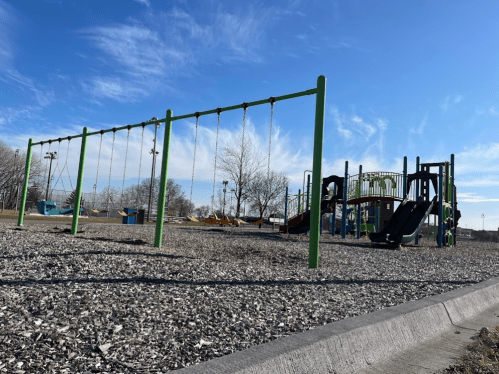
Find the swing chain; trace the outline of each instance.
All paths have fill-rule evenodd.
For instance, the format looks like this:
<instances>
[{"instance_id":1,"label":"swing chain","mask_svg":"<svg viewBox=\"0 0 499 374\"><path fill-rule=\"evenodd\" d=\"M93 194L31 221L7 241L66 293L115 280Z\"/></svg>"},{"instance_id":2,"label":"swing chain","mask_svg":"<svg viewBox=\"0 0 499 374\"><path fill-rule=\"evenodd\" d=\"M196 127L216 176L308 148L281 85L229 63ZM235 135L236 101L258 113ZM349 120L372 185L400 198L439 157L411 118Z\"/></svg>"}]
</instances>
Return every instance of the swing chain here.
<instances>
[{"instance_id":1,"label":"swing chain","mask_svg":"<svg viewBox=\"0 0 499 374\"><path fill-rule=\"evenodd\" d=\"M271 97L267 100L270 102L271 106L270 128L269 135L269 146L268 163L268 167L267 178L269 184L270 180L269 182L270 175L270 170L271 150L272 130L273 122L274 104L276 100L275 101L275 97Z\"/></svg>"},{"instance_id":2,"label":"swing chain","mask_svg":"<svg viewBox=\"0 0 499 374\"><path fill-rule=\"evenodd\" d=\"M192 176L191 183L190 200L189 213L192 205L193 185L195 171L196 151L197 145L198 127L198 123L200 115L200 114L201 113L197 112L195 114L196 118L195 133L195 139L194 150L193 163Z\"/></svg>"},{"instance_id":3,"label":"swing chain","mask_svg":"<svg viewBox=\"0 0 499 374\"><path fill-rule=\"evenodd\" d=\"M214 198L215 193L216 175L217 160L218 148L219 129L220 125L220 115L222 111L220 107L216 109L216 110L218 118L217 121L216 146L215 149L214 174L213 184L212 201L212 205L211 209L213 213L214 210L214 204L215 196Z\"/></svg>"},{"instance_id":4,"label":"swing chain","mask_svg":"<svg viewBox=\"0 0 499 374\"><path fill-rule=\"evenodd\" d=\"M140 156L139 167L137 185L137 196L139 195L140 185L141 166L142 160L143 147L144 137L145 126L146 126L145 122L142 122L142 128L141 145ZM139 200L140 199L137 199L137 203ZM138 211L138 207L137 205L137 209Z\"/></svg>"},{"instance_id":5,"label":"swing chain","mask_svg":"<svg viewBox=\"0 0 499 374\"><path fill-rule=\"evenodd\" d=\"M129 139L131 127L130 123L127 127L128 132L127 135L127 139L125 156L124 171L123 175L122 188L121 201L121 205L123 205L124 186L125 182L126 172L127 159L129 143Z\"/></svg>"},{"instance_id":6,"label":"swing chain","mask_svg":"<svg viewBox=\"0 0 499 374\"><path fill-rule=\"evenodd\" d=\"M110 190L110 184L112 168L113 156L114 152L114 148L116 133L116 128L114 128L112 129L113 133L113 138L111 154L110 161L109 177L108 182L107 202L107 204L106 210L110 211L109 210L109 206ZM113 206L114 208L114 204L113 202Z\"/></svg>"},{"instance_id":7,"label":"swing chain","mask_svg":"<svg viewBox=\"0 0 499 374\"><path fill-rule=\"evenodd\" d=\"M243 150L244 144L245 128L246 120L246 116L248 105L245 101L242 105L243 110L244 108L243 119L242 137L242 142L241 147L242 145L241 151Z\"/></svg>"}]
</instances>

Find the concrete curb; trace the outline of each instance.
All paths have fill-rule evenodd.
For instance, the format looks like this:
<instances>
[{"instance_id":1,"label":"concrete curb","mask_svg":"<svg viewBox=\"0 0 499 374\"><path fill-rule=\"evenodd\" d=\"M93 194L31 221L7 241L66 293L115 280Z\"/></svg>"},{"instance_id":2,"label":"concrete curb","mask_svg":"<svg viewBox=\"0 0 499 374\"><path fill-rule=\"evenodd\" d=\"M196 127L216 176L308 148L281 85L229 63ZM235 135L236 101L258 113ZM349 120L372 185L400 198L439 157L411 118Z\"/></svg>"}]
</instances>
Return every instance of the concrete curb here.
<instances>
[{"instance_id":1,"label":"concrete curb","mask_svg":"<svg viewBox=\"0 0 499 374\"><path fill-rule=\"evenodd\" d=\"M480 313L494 306L499 306L499 276L486 281L438 295L402 304L367 314L339 321L297 334L289 336L179 370L178 374L212 374L225 373L250 374L336 373L340 374L353 373L369 367L375 363L387 360L393 355L415 346L471 319Z\"/></svg>"}]
</instances>

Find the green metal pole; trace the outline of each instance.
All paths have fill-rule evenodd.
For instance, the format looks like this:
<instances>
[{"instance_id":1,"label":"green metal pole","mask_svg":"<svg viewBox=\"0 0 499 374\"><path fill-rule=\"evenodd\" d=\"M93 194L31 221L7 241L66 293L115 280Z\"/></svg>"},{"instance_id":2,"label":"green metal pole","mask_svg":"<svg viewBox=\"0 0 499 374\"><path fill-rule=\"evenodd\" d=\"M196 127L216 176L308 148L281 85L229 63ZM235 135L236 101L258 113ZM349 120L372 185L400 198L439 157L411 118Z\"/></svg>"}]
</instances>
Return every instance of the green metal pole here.
<instances>
[{"instance_id":1,"label":"green metal pole","mask_svg":"<svg viewBox=\"0 0 499 374\"><path fill-rule=\"evenodd\" d=\"M158 199L158 205L156 227L155 237L155 241L154 246L160 248L162 243L162 236L164 220L165 198L166 198L167 182L168 166L170 145L172 124L172 110L168 109L166 113L165 131L164 136L163 151L161 172L160 187Z\"/></svg>"},{"instance_id":2,"label":"green metal pole","mask_svg":"<svg viewBox=\"0 0 499 374\"><path fill-rule=\"evenodd\" d=\"M309 253L309 268L318 268L319 254L320 229L321 203L321 181L323 145L324 121L325 100L326 90L326 78L322 75L317 78L316 110L315 121L314 144L312 184L312 193L311 216L310 230Z\"/></svg>"},{"instance_id":3,"label":"green metal pole","mask_svg":"<svg viewBox=\"0 0 499 374\"><path fill-rule=\"evenodd\" d=\"M18 222L18 226L22 226L23 222L25 206L27 195L28 184L29 180L30 167L32 156L32 144L33 142L31 137L28 142L28 146L26 158L25 169L25 179L23 187L22 192L19 210Z\"/></svg>"},{"instance_id":4,"label":"green metal pole","mask_svg":"<svg viewBox=\"0 0 499 374\"><path fill-rule=\"evenodd\" d=\"M77 235L78 222L81 202L82 188L84 169L85 162L86 148L87 137L88 131L87 127L83 127L82 140L80 154L79 167L77 181L75 196L73 214L71 233L73 235Z\"/></svg>"}]
</instances>

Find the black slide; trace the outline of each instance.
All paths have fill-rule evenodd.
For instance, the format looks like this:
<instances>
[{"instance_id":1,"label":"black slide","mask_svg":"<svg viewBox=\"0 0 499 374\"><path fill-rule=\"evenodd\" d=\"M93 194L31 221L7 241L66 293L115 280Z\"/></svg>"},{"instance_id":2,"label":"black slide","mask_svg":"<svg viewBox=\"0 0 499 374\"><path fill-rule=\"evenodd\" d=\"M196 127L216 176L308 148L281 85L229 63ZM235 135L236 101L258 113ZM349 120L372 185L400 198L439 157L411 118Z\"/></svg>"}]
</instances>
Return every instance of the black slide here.
<instances>
[{"instance_id":1,"label":"black slide","mask_svg":"<svg viewBox=\"0 0 499 374\"><path fill-rule=\"evenodd\" d=\"M417 201L405 200L400 204L390 219L380 232L376 233L372 233L369 235L371 242L384 242L397 245L402 242L406 243L411 241L415 238L426 219L430 213L438 196L436 196L430 201L424 201L424 197L420 196Z\"/></svg>"}]
</instances>

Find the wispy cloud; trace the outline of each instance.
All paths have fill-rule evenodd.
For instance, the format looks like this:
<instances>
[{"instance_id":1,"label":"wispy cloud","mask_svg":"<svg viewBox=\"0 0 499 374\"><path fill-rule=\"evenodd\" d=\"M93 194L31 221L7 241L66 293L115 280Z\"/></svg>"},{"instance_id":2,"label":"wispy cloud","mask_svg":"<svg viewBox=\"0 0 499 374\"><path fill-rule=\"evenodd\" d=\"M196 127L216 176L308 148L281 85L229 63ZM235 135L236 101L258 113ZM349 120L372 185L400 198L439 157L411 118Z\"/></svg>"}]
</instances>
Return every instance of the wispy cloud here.
<instances>
[{"instance_id":1,"label":"wispy cloud","mask_svg":"<svg viewBox=\"0 0 499 374\"><path fill-rule=\"evenodd\" d=\"M133 0L136 2L144 5L148 7L150 7L150 3L149 0Z\"/></svg>"},{"instance_id":2,"label":"wispy cloud","mask_svg":"<svg viewBox=\"0 0 499 374\"><path fill-rule=\"evenodd\" d=\"M428 116L428 112L427 112L421 121L418 127L417 128L413 127L410 127L409 132L412 136L412 134L422 135L427 124Z\"/></svg>"},{"instance_id":3,"label":"wispy cloud","mask_svg":"<svg viewBox=\"0 0 499 374\"><path fill-rule=\"evenodd\" d=\"M14 69L6 69L4 73L0 78L0 80L6 83L10 84L15 83L17 87L23 89L27 89L33 93L35 98L39 105L44 107L49 105L55 100L55 96L54 92L38 85L34 83L32 79L22 75L21 73Z\"/></svg>"},{"instance_id":4,"label":"wispy cloud","mask_svg":"<svg viewBox=\"0 0 499 374\"><path fill-rule=\"evenodd\" d=\"M97 27L81 30L80 34L101 51L107 64L123 72L118 82L116 76L98 76L87 79L83 84L88 93L94 92L95 96L113 98L119 101L127 101L127 96L121 93L128 91L134 86L147 86L149 90L135 90L130 101L146 97L161 86L168 79L182 71L197 64L221 61L228 62L240 61L249 62L261 62L262 58L257 53L260 35L263 33L270 14L270 9L259 9L255 11L250 8L240 15L219 10L212 12L199 13L199 21L194 15L175 7L171 12L157 14L147 13L144 24L135 20L128 24L121 24L104 27ZM80 56L86 58L86 54Z\"/></svg>"},{"instance_id":5,"label":"wispy cloud","mask_svg":"<svg viewBox=\"0 0 499 374\"><path fill-rule=\"evenodd\" d=\"M12 10L11 6L3 1L0 1L0 63L0 67L4 67L10 64L13 56L12 49L12 44L11 39L13 30L15 29L15 25L16 21L12 15Z\"/></svg>"},{"instance_id":6,"label":"wispy cloud","mask_svg":"<svg viewBox=\"0 0 499 374\"><path fill-rule=\"evenodd\" d=\"M449 96L451 95L446 96L444 100L439 106L442 110L444 113L448 110L451 104L457 104L461 102L464 98L463 96L458 94L459 95Z\"/></svg>"},{"instance_id":7,"label":"wispy cloud","mask_svg":"<svg viewBox=\"0 0 499 374\"><path fill-rule=\"evenodd\" d=\"M146 94L145 90L133 85L129 82L125 82L118 78L96 77L88 82L80 82L85 91L95 98L110 98L120 102L134 102Z\"/></svg>"},{"instance_id":8,"label":"wispy cloud","mask_svg":"<svg viewBox=\"0 0 499 374\"><path fill-rule=\"evenodd\" d=\"M42 108L41 107L27 106L21 107L0 107L0 125L19 125L19 121L26 121L40 118L39 117L39 114Z\"/></svg>"},{"instance_id":9,"label":"wispy cloud","mask_svg":"<svg viewBox=\"0 0 499 374\"><path fill-rule=\"evenodd\" d=\"M332 115L338 131L344 138L348 139L352 138L353 133L357 134L357 138L367 141L377 132L376 127L371 124L367 122L362 118L356 115L348 116L339 112L338 108L334 107L330 110ZM380 119L375 119L380 129L385 130L387 122Z\"/></svg>"}]
</instances>

